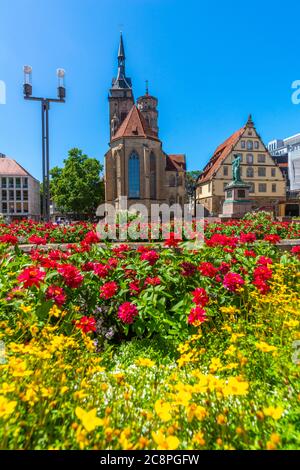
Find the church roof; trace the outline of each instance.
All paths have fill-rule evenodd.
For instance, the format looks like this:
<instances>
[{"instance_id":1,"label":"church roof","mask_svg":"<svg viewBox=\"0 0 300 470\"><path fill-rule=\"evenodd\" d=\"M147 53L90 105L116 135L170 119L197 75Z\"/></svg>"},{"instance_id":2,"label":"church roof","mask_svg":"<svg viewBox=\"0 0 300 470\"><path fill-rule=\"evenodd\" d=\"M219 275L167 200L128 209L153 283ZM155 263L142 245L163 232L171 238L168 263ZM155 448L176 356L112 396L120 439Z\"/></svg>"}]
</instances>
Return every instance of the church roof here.
<instances>
[{"instance_id":1,"label":"church roof","mask_svg":"<svg viewBox=\"0 0 300 470\"><path fill-rule=\"evenodd\" d=\"M171 155L167 155L166 164L166 170L169 171L185 171L186 169L186 158L184 154L169 154Z\"/></svg>"},{"instance_id":2,"label":"church roof","mask_svg":"<svg viewBox=\"0 0 300 470\"><path fill-rule=\"evenodd\" d=\"M209 181L214 175L221 165L225 159L230 153L232 150L234 145L236 144L243 133L248 123L240 129L235 132L227 139L223 143L218 146L213 155L205 167L202 173L198 178L198 183Z\"/></svg>"},{"instance_id":3,"label":"church roof","mask_svg":"<svg viewBox=\"0 0 300 470\"><path fill-rule=\"evenodd\" d=\"M28 177L32 177L32 175L13 159L2 154L0 154L0 175L3 176L15 176L19 177L23 176Z\"/></svg>"},{"instance_id":4,"label":"church roof","mask_svg":"<svg viewBox=\"0 0 300 470\"><path fill-rule=\"evenodd\" d=\"M141 113L135 105L134 105L119 128L115 134L112 138L112 141L122 138L131 137L137 137L154 139L159 141L157 134L150 128L145 119Z\"/></svg>"}]
</instances>

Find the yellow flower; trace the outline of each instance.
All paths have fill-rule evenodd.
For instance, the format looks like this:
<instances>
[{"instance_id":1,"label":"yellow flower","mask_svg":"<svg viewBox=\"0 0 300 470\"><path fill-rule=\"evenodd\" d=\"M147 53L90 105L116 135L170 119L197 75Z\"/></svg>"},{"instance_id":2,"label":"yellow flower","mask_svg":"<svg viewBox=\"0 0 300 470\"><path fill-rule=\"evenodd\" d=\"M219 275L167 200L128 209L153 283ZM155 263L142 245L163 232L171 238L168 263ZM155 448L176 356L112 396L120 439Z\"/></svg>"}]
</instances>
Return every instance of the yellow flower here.
<instances>
[{"instance_id":1,"label":"yellow flower","mask_svg":"<svg viewBox=\"0 0 300 470\"><path fill-rule=\"evenodd\" d=\"M255 344L256 348L262 351L263 352L270 352L275 351L278 349L274 346L272 346L267 343L263 341L256 343Z\"/></svg>"},{"instance_id":2,"label":"yellow flower","mask_svg":"<svg viewBox=\"0 0 300 470\"><path fill-rule=\"evenodd\" d=\"M217 424L222 425L226 424L227 420L227 419L223 414L219 414L217 417Z\"/></svg>"},{"instance_id":3,"label":"yellow flower","mask_svg":"<svg viewBox=\"0 0 300 470\"><path fill-rule=\"evenodd\" d=\"M49 316L53 316L57 318L59 318L61 314L61 310L55 305L54 305L50 308L49 312Z\"/></svg>"},{"instance_id":4,"label":"yellow flower","mask_svg":"<svg viewBox=\"0 0 300 470\"><path fill-rule=\"evenodd\" d=\"M30 306L26 306L22 304L20 307L21 310L25 313L30 312L32 311L32 307Z\"/></svg>"},{"instance_id":5,"label":"yellow flower","mask_svg":"<svg viewBox=\"0 0 300 470\"><path fill-rule=\"evenodd\" d=\"M283 325L289 328L293 328L298 326L299 325L299 321L295 320L288 320L290 321L285 321L284 320Z\"/></svg>"},{"instance_id":6,"label":"yellow flower","mask_svg":"<svg viewBox=\"0 0 300 470\"><path fill-rule=\"evenodd\" d=\"M208 416L208 413L204 407L196 404L194 403L190 404L187 409L187 415L189 423L191 421L192 421L195 416L200 422Z\"/></svg>"},{"instance_id":7,"label":"yellow flower","mask_svg":"<svg viewBox=\"0 0 300 470\"><path fill-rule=\"evenodd\" d=\"M281 417L285 409L280 406L276 407L271 406L263 409L263 411L264 415L272 418L275 420L279 420Z\"/></svg>"},{"instance_id":8,"label":"yellow flower","mask_svg":"<svg viewBox=\"0 0 300 470\"><path fill-rule=\"evenodd\" d=\"M248 392L249 385L247 381L243 381L241 380L237 377L230 377L227 383L221 392L225 395L223 396L234 395L246 395Z\"/></svg>"},{"instance_id":9,"label":"yellow flower","mask_svg":"<svg viewBox=\"0 0 300 470\"><path fill-rule=\"evenodd\" d=\"M6 418L11 414L12 414L17 404L17 402L15 401L11 401L7 400L4 396L0 396L0 418Z\"/></svg>"},{"instance_id":10,"label":"yellow flower","mask_svg":"<svg viewBox=\"0 0 300 470\"><path fill-rule=\"evenodd\" d=\"M220 307L220 310L222 313L232 315L241 313L240 312L240 310L234 306L229 306L227 307L223 306L225 307Z\"/></svg>"},{"instance_id":11,"label":"yellow flower","mask_svg":"<svg viewBox=\"0 0 300 470\"><path fill-rule=\"evenodd\" d=\"M210 372L214 373L220 369L221 367L222 369L222 364L219 358L217 358L213 357L209 366L209 368Z\"/></svg>"},{"instance_id":12,"label":"yellow flower","mask_svg":"<svg viewBox=\"0 0 300 470\"><path fill-rule=\"evenodd\" d=\"M96 427L100 426L103 424L103 420L99 418L96 416L97 410L96 408L93 409L88 412L87 412L80 407L76 407L75 413L76 415L80 420L84 428L89 432L93 431Z\"/></svg>"},{"instance_id":13,"label":"yellow flower","mask_svg":"<svg viewBox=\"0 0 300 470\"><path fill-rule=\"evenodd\" d=\"M204 434L201 432L199 432L195 434L193 438L193 442L201 446L204 446L205 445Z\"/></svg>"},{"instance_id":14,"label":"yellow flower","mask_svg":"<svg viewBox=\"0 0 300 470\"><path fill-rule=\"evenodd\" d=\"M180 443L177 437L173 436L171 436L165 437L161 431L160 430L156 432L157 433L152 432L152 436L156 444L158 445L157 450L176 450L179 446Z\"/></svg>"},{"instance_id":15,"label":"yellow flower","mask_svg":"<svg viewBox=\"0 0 300 470\"><path fill-rule=\"evenodd\" d=\"M138 358L135 362L137 365L147 367L153 367L155 364L155 362L147 358Z\"/></svg>"},{"instance_id":16,"label":"yellow flower","mask_svg":"<svg viewBox=\"0 0 300 470\"><path fill-rule=\"evenodd\" d=\"M161 400L157 400L155 404L155 410L160 419L165 422L169 421L172 419L171 410L171 405L168 403L166 403Z\"/></svg>"}]
</instances>

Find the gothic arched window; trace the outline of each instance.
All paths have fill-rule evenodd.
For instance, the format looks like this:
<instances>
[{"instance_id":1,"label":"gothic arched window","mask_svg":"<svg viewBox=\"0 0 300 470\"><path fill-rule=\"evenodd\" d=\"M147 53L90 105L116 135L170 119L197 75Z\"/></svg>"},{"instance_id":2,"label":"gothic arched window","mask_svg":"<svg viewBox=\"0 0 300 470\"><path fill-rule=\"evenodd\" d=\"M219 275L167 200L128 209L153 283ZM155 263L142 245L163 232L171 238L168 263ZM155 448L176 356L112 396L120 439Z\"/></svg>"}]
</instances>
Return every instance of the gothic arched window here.
<instances>
[{"instance_id":1,"label":"gothic arched window","mask_svg":"<svg viewBox=\"0 0 300 470\"><path fill-rule=\"evenodd\" d=\"M139 157L137 153L133 151L129 158L128 165L128 184L129 188L128 195L129 198L139 198L140 196L140 161Z\"/></svg>"},{"instance_id":2,"label":"gothic arched window","mask_svg":"<svg viewBox=\"0 0 300 470\"><path fill-rule=\"evenodd\" d=\"M150 199L156 199L156 158L154 153L152 152L150 156Z\"/></svg>"}]
</instances>

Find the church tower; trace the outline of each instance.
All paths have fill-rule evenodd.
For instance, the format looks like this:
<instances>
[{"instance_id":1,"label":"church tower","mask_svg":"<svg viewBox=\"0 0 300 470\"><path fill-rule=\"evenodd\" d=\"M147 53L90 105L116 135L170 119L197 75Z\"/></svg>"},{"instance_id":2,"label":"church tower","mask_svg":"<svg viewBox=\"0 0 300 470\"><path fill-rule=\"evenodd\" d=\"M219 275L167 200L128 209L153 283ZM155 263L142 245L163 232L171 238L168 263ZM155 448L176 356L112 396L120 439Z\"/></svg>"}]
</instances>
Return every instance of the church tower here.
<instances>
[{"instance_id":1,"label":"church tower","mask_svg":"<svg viewBox=\"0 0 300 470\"><path fill-rule=\"evenodd\" d=\"M118 54L118 70L117 77L112 80L112 85L109 96L109 113L110 135L110 140L114 136L121 124L128 114L134 104L134 100L132 88L132 83L130 78L126 77L125 68L125 53L122 34L121 32Z\"/></svg>"},{"instance_id":2,"label":"church tower","mask_svg":"<svg viewBox=\"0 0 300 470\"><path fill-rule=\"evenodd\" d=\"M149 95L148 86L148 81L146 81L146 90L145 95L138 98L137 101L137 107L141 112L151 130L158 136L158 113L157 108L158 102L157 98L153 97L154 96Z\"/></svg>"}]
</instances>

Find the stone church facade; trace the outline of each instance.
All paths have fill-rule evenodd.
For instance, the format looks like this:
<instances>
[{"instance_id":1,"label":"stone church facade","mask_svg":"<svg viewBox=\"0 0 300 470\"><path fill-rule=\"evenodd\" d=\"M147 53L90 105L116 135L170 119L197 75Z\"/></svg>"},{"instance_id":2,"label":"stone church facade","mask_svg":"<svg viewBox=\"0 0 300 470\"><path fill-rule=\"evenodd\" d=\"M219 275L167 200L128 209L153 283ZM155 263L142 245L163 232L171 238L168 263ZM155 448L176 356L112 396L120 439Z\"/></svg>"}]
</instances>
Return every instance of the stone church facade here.
<instances>
[{"instance_id":1,"label":"stone church facade","mask_svg":"<svg viewBox=\"0 0 300 470\"><path fill-rule=\"evenodd\" d=\"M184 204L186 160L184 154L175 154L169 155L164 152L159 135L158 122L157 99L149 94L147 88L145 95L138 98L136 104L134 99L131 79L125 76L125 55L123 39L121 34L118 55L118 72L117 77L113 79L109 95L110 148L105 155L105 195L106 203L112 204L119 210L121 197L127 196L128 209L134 204L143 204L150 211L151 204L159 204L166 203L171 205L175 203Z\"/></svg>"}]
</instances>

